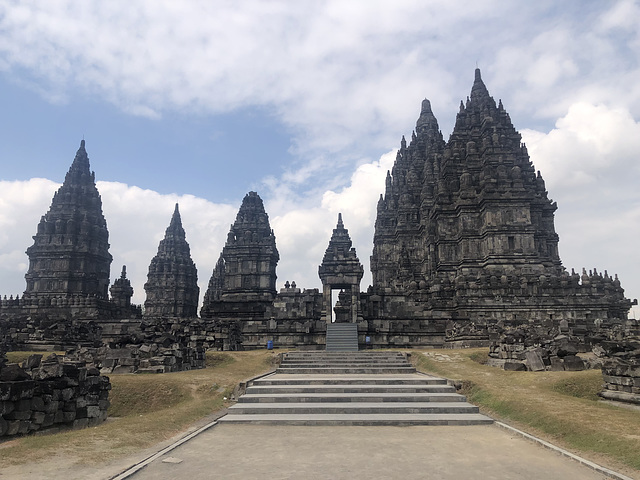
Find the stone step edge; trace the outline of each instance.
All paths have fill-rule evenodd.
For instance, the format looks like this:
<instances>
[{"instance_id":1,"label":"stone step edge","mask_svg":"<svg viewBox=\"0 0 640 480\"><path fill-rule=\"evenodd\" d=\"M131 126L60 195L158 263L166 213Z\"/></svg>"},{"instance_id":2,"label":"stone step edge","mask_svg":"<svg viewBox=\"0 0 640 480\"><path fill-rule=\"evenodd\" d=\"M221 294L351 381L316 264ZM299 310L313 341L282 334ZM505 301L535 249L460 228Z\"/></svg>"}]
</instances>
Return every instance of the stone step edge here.
<instances>
[{"instance_id":1,"label":"stone step edge","mask_svg":"<svg viewBox=\"0 0 640 480\"><path fill-rule=\"evenodd\" d=\"M387 426L434 425L486 425L493 424L493 419L481 414L400 414L392 416L381 414L342 414L323 415L319 414L313 415L261 415L251 414L239 415L227 414L218 421L222 423L276 424L299 425L326 425L343 426L354 425L371 426L376 425Z\"/></svg>"},{"instance_id":2,"label":"stone step edge","mask_svg":"<svg viewBox=\"0 0 640 480\"><path fill-rule=\"evenodd\" d=\"M338 403L369 402L381 403L382 402L447 402L454 403L467 401L465 396L453 393L440 392L430 393L394 393L389 394L363 393L326 393L288 394L271 394L267 393L259 394L245 394L238 399L238 403L311 403Z\"/></svg>"}]
</instances>

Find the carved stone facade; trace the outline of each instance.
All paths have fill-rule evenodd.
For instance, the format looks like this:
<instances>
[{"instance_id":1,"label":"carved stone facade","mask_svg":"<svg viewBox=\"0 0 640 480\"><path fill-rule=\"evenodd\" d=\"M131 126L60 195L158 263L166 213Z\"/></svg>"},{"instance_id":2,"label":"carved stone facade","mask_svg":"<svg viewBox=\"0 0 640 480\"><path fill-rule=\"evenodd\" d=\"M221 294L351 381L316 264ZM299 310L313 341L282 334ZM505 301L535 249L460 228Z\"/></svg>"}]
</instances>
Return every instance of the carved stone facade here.
<instances>
[{"instance_id":1,"label":"carved stone facade","mask_svg":"<svg viewBox=\"0 0 640 480\"><path fill-rule=\"evenodd\" d=\"M127 277L126 272L126 266L123 266L121 276L115 280L113 285L110 288L110 292L112 300L119 308L127 309L131 307L131 298L133 295L134 291L130 281Z\"/></svg>"},{"instance_id":2,"label":"carved stone facade","mask_svg":"<svg viewBox=\"0 0 640 480\"><path fill-rule=\"evenodd\" d=\"M249 192L244 199L228 235L226 244L212 274L201 311L201 317L213 322L220 341L219 348L228 349L266 347L269 339L279 346L289 345L316 346L323 344L326 325L321 319L322 296L317 289L302 290L287 282L277 295L275 286L277 262L280 260L274 237L262 200L256 192Z\"/></svg>"},{"instance_id":3,"label":"carved stone facade","mask_svg":"<svg viewBox=\"0 0 640 480\"><path fill-rule=\"evenodd\" d=\"M276 296L276 265L280 258L275 242L275 236L270 226L268 216L264 208L263 201L256 192L249 192L244 198L234 223L231 227L220 258L215 268L209 284L201 314L203 318L221 318L229 315L240 320L263 317Z\"/></svg>"},{"instance_id":4,"label":"carved stone facade","mask_svg":"<svg viewBox=\"0 0 640 480\"><path fill-rule=\"evenodd\" d=\"M341 214L339 214L337 224L324 255L322 263L319 267L319 274L323 287L323 295L324 317L327 324L332 322L331 308L332 304L332 289L340 289L342 292L338 312L349 307L349 313L346 319L341 312L340 319L352 323L356 323L363 318L360 311L360 284L364 270L357 256L355 248L352 248L352 242L348 232L344 227Z\"/></svg>"},{"instance_id":5,"label":"carved stone facade","mask_svg":"<svg viewBox=\"0 0 640 480\"><path fill-rule=\"evenodd\" d=\"M160 242L157 255L152 259L149 268L148 279L144 286L146 294L145 308L143 314L144 318L159 317L176 317L183 318L196 317L199 298L199 288L197 284L197 270L190 254L190 249L181 221L178 204L176 205L170 224L166 230L164 239Z\"/></svg>"},{"instance_id":6,"label":"carved stone facade","mask_svg":"<svg viewBox=\"0 0 640 480\"><path fill-rule=\"evenodd\" d=\"M365 313L374 323L380 320L427 322L434 333L433 343L441 343L440 336L446 333L446 319L462 324L474 323L481 330L498 321L542 322L566 320L575 332L590 330L595 319L625 319L631 305L616 278L594 272L581 277L564 269L558 254L558 237L554 228L554 213L557 207L548 197L542 177L535 169L521 140L501 102L497 104L489 94L477 69L470 97L461 105L450 140L444 143L429 102L425 100L410 144L403 137L392 172L387 177L385 194L379 199L371 264L374 284L367 297L368 309ZM393 331L395 325L377 325L378 329ZM415 327L406 324L409 333Z\"/></svg>"},{"instance_id":7,"label":"carved stone facade","mask_svg":"<svg viewBox=\"0 0 640 480\"><path fill-rule=\"evenodd\" d=\"M587 348L601 330L625 321L631 305L617 278L595 270L567 273L560 260L554 222L555 203L550 200L540 173L536 171L502 103L493 101L477 69L470 95L460 106L453 132L445 143L429 101L424 99L415 130L408 143L403 136L394 166L387 176L385 190L378 201L371 266L373 282L365 294L359 291L363 270L340 215L318 272L324 289L300 289L293 282L276 292L276 271L279 255L262 199L252 191L244 199L212 275L201 311L202 321L196 319L198 298L197 274L177 208L149 268L144 323L139 320L139 310L130 304L132 290L124 272L111 288L111 301L107 296L110 262L108 232L83 141L69 172L42 221L28 253L30 262L25 296L0 300L0 343L25 346L32 342L69 344L59 333L78 326L74 339L93 346L105 337L113 344L139 344L142 335L153 331L149 344L167 342L165 326L182 325L186 333L197 324L203 341L191 366L198 366L203 345L222 349L263 348L270 340L280 347L324 348L327 325L331 321L332 289L341 290L335 309L336 321L357 323L360 343L376 347L446 346L489 345L497 324L516 328L523 323L550 332L560 328ZM170 348L181 352L183 339Z\"/></svg>"},{"instance_id":8,"label":"carved stone facade","mask_svg":"<svg viewBox=\"0 0 640 480\"><path fill-rule=\"evenodd\" d=\"M108 233L106 222L102 210L101 198L95 184L95 173L90 171L89 160L83 140L63 183L54 196L49 210L41 219L34 237L34 244L26 250L29 260L29 269L25 276L27 285L24 296L31 299L50 298L67 298L75 296L90 297L107 300L108 294L110 267L112 258L109 252Z\"/></svg>"}]
</instances>

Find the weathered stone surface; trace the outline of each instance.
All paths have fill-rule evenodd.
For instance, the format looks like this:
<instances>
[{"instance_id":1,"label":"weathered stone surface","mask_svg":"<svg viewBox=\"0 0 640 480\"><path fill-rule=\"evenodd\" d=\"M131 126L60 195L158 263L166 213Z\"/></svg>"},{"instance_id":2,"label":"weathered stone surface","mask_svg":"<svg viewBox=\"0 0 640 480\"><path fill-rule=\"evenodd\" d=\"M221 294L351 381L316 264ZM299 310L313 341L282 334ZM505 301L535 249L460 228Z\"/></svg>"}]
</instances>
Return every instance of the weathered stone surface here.
<instances>
[{"instance_id":1,"label":"weathered stone surface","mask_svg":"<svg viewBox=\"0 0 640 480\"><path fill-rule=\"evenodd\" d=\"M347 229L344 226L341 214L339 212L337 225L333 232L318 272L323 285L323 306L325 322L332 323L331 309L333 304L331 290L336 289L343 289L342 302L338 306L338 311L345 309L344 318L339 319L352 323L356 323L363 318L360 307L360 283L364 270L358 258Z\"/></svg>"},{"instance_id":2,"label":"weathered stone surface","mask_svg":"<svg viewBox=\"0 0 640 480\"><path fill-rule=\"evenodd\" d=\"M525 371L527 370L527 366L522 362L509 361L505 361L503 366L504 370L509 371Z\"/></svg>"},{"instance_id":3,"label":"weathered stone surface","mask_svg":"<svg viewBox=\"0 0 640 480\"><path fill-rule=\"evenodd\" d=\"M108 378L88 375L89 370L96 370L78 362L64 363L63 358L52 354L42 362L35 361L33 357L23 363L30 368L23 369L14 364L2 363L0 368L0 437L6 435L26 434L58 424L73 425L78 415L84 415L93 419L97 422L106 419L106 412L109 405L108 394L111 386ZM7 377L15 379L11 381L1 381ZM20 379L13 373L21 371ZM62 368L52 368L57 365ZM6 375L7 369L11 375Z\"/></svg>"},{"instance_id":4,"label":"weathered stone surface","mask_svg":"<svg viewBox=\"0 0 640 480\"><path fill-rule=\"evenodd\" d=\"M96 187L94 173L90 171L89 160L83 140L62 185L55 194L48 211L39 221L33 244L27 250L30 265L26 274L26 289L22 298L12 296L0 299L0 347L4 344L13 349L31 350L60 349L79 344L93 345L101 343L101 329L94 321L130 317L139 317L141 313L140 307L131 305L123 307L108 299L109 273L112 258L109 252L108 233L100 196Z\"/></svg>"},{"instance_id":5,"label":"weathered stone surface","mask_svg":"<svg viewBox=\"0 0 640 480\"><path fill-rule=\"evenodd\" d=\"M273 302L276 294L276 267L279 257L274 234L261 198L256 192L249 192L244 198L234 223L231 227L220 258L213 272L200 314L204 318L217 318L250 319L263 316L267 306Z\"/></svg>"},{"instance_id":6,"label":"weathered stone surface","mask_svg":"<svg viewBox=\"0 0 640 480\"><path fill-rule=\"evenodd\" d=\"M153 258L149 267L148 279L144 286L146 295L144 318L160 317L175 317L188 318L197 316L199 289L197 282L197 269L190 255L190 250L181 221L177 203L170 224L166 230L164 239L160 242L157 255Z\"/></svg>"},{"instance_id":7,"label":"weathered stone surface","mask_svg":"<svg viewBox=\"0 0 640 480\"><path fill-rule=\"evenodd\" d=\"M541 352L538 348L534 350L531 350L526 352L525 356L527 364L528 369L532 371L541 371L545 370L545 364L543 360Z\"/></svg>"},{"instance_id":8,"label":"weathered stone surface","mask_svg":"<svg viewBox=\"0 0 640 480\"><path fill-rule=\"evenodd\" d=\"M83 140L62 185L54 196L50 209L40 222L32 246L27 249L29 260L29 269L26 275L27 285L25 295L32 299L76 296L93 297L106 300L108 292L110 267L112 258L108 251L109 247L107 226L102 211L101 199L95 184L95 174L90 171L89 161Z\"/></svg>"},{"instance_id":9,"label":"weathered stone surface","mask_svg":"<svg viewBox=\"0 0 640 480\"><path fill-rule=\"evenodd\" d=\"M134 315L138 316L138 307L131 304L131 298L133 295L134 291L130 281L127 277L126 266L123 266L120 277L116 279L110 288L111 300L116 311L116 316L121 317L125 317L134 313Z\"/></svg>"},{"instance_id":10,"label":"weathered stone surface","mask_svg":"<svg viewBox=\"0 0 640 480\"><path fill-rule=\"evenodd\" d=\"M550 200L540 173L535 171L528 153L501 102L497 104L489 94L477 69L470 97L461 104L453 132L446 143L443 139L429 102L425 100L410 143L402 139L393 169L387 176L385 191L378 203L371 263L373 286L365 300L379 302L365 308L365 317L427 319L436 324L439 318L455 320L457 335L447 330L447 342L487 339L489 326L500 321L541 325L549 321L581 337L594 329L596 319L625 318L631 304L625 297L618 279L596 272L566 273L558 254L558 238L554 226L555 203ZM393 296L406 305L401 314L390 308ZM465 329L474 324L472 331Z\"/></svg>"},{"instance_id":11,"label":"weathered stone surface","mask_svg":"<svg viewBox=\"0 0 640 480\"><path fill-rule=\"evenodd\" d=\"M601 342L594 352L602 358L602 371L604 383L604 389L598 394L607 399L636 404L640 404L640 320L631 319L620 323L607 330L607 338Z\"/></svg>"}]
</instances>

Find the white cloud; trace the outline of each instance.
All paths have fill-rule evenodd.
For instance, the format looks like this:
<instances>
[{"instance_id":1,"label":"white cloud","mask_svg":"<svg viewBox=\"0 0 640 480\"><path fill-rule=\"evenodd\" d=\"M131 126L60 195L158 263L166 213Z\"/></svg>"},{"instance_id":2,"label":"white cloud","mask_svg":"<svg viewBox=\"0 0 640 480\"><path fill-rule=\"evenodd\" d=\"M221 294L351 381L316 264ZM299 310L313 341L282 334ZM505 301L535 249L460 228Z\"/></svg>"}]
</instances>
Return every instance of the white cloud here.
<instances>
[{"instance_id":1,"label":"white cloud","mask_svg":"<svg viewBox=\"0 0 640 480\"><path fill-rule=\"evenodd\" d=\"M111 280L116 279L123 264L127 264L127 272L134 288L134 302L143 304L145 296L143 288L151 259L157 254L158 243L162 240L173 213L175 203L179 203L180 214L193 259L198 269L198 278L202 297L205 291L212 271L222 249L230 224L234 221L238 205L214 204L206 200L189 195L164 195L157 192L115 182L106 182L98 181L97 186L103 199L103 209L110 234L111 253L114 257L112 265Z\"/></svg>"},{"instance_id":2,"label":"white cloud","mask_svg":"<svg viewBox=\"0 0 640 480\"><path fill-rule=\"evenodd\" d=\"M281 258L278 270L278 284L295 280L298 286L306 288L320 288L321 284L317 272L337 221L338 213L342 213L345 228L347 228L359 258L365 269L365 275L361 284L363 291L372 282L369 266L369 258L372 252L372 247L377 201L384 188L386 172L392 168L395 157L395 150L382 156L379 160L360 165L352 175L347 186L337 191L328 190L323 193L315 205L296 208L295 204L280 203L276 205L269 201L266 206L270 216Z\"/></svg>"},{"instance_id":3,"label":"white cloud","mask_svg":"<svg viewBox=\"0 0 640 480\"><path fill-rule=\"evenodd\" d=\"M342 211L361 260L366 266L373 234L372 219L378 194L383 191L385 160L367 161L397 144L402 134L409 136L423 97L429 97L446 137L453 124L459 100L468 94L477 60L491 94L502 99L517 128L522 130L536 166L541 169L551 195L559 204L556 225L561 237L561 252L566 266L603 262L600 268L619 272L630 296L640 296L631 266L638 263L632 239L637 237L638 198L633 180L638 171L640 100L640 8L637 1L575 3L478 1L461 3L400 0L394 2L288 1L138 1L80 2L61 0L43 2L0 0L0 69L5 77L57 103L69 97L108 101L129 113L153 118L175 114L212 115L244 107L264 108L292 131L293 164L268 178L252 180L268 190L263 196L276 231L281 258L279 276L302 285L313 282L338 211ZM237 206L221 205L192 197L167 196L122 185L100 183L115 257L113 278L124 260L135 279L138 302L147 265L169 220L174 202L179 200L201 281L205 285ZM2 184L0 213L2 269L19 270L19 256L30 243L39 216L45 212L56 184L42 179L40 192L33 181ZM10 199L9 187L22 191L30 208Z\"/></svg>"},{"instance_id":4,"label":"white cloud","mask_svg":"<svg viewBox=\"0 0 640 480\"><path fill-rule=\"evenodd\" d=\"M565 266L579 271L582 267L618 274L629 298L640 298L640 284L637 267L640 262L640 251L637 246L640 235L640 191L636 185L640 172L640 122L635 121L627 110L580 102L570 106L566 114L556 122L556 127L547 133L529 130L521 131L534 165L541 170L550 197L558 202L555 225L560 238L560 254Z\"/></svg>"},{"instance_id":5,"label":"white cloud","mask_svg":"<svg viewBox=\"0 0 640 480\"><path fill-rule=\"evenodd\" d=\"M28 247L33 244L32 236L36 233L36 228L41 216L45 214L49 207L53 194L60 185L49 180L40 178L35 178L22 182L0 181L0 295L21 295L25 288L24 274L27 272L28 262L25 252Z\"/></svg>"},{"instance_id":6,"label":"white cloud","mask_svg":"<svg viewBox=\"0 0 640 480\"><path fill-rule=\"evenodd\" d=\"M192 257L197 266L202 298L205 291L213 268L224 245L230 224L234 221L239 205L217 204L189 195L166 195L117 182L98 181L97 186L102 198L103 210L110 234L110 252L114 258L111 271L111 281L117 278L123 264L127 264L127 272L135 291L133 302L144 303L144 285L149 264L169 223L175 203L179 203L182 221L191 250ZM377 198L383 190L386 171L392 167L395 153L391 152L377 161L361 165L352 175L349 186L337 192L326 191L317 207L299 208L289 204L267 205L281 258L278 268L279 287L287 280L294 280L303 288L320 287L317 271L337 220L337 213L341 212L362 263L367 267L371 248ZM0 182L0 232L1 267L0 272L0 293L10 295L21 294L25 287L24 278L29 260L24 252L32 243L31 237L35 232L39 217L48 210L53 194L60 184L43 179L32 179L27 181ZM361 287L366 288L371 281L368 271Z\"/></svg>"}]
</instances>

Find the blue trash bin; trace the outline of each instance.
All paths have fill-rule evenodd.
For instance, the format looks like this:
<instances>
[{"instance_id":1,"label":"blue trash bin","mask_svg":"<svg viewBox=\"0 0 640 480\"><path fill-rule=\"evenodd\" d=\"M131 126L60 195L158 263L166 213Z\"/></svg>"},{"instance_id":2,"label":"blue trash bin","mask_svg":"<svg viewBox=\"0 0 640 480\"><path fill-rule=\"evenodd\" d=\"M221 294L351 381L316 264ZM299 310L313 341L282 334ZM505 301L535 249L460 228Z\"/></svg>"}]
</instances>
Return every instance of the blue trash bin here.
<instances>
[{"instance_id":1,"label":"blue trash bin","mask_svg":"<svg viewBox=\"0 0 640 480\"><path fill-rule=\"evenodd\" d=\"M272 340L268 340L267 344L267 348L268 350L272 350L273 348L273 342Z\"/></svg>"}]
</instances>

